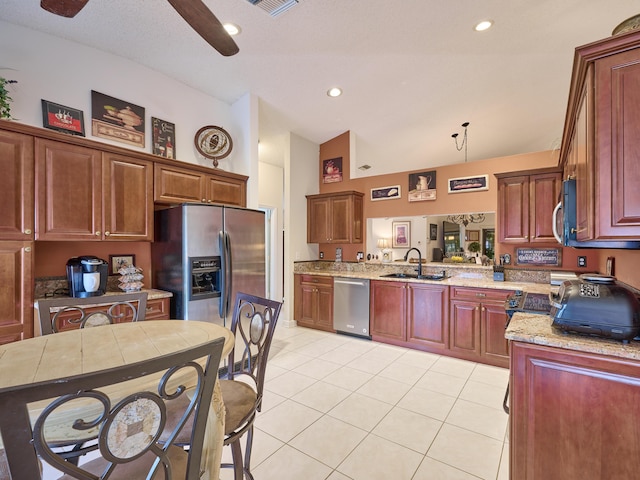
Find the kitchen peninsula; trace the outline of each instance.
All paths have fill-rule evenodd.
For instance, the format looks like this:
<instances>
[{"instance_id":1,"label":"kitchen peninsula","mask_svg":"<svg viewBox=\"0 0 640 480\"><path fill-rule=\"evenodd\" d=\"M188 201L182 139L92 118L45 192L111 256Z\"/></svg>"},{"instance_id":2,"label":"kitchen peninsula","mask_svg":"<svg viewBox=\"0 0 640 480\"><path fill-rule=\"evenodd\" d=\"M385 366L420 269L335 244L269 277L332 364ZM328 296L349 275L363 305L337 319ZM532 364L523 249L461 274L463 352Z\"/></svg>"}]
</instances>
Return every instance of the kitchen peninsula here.
<instances>
[{"instance_id":1,"label":"kitchen peninsula","mask_svg":"<svg viewBox=\"0 0 640 480\"><path fill-rule=\"evenodd\" d=\"M334 277L370 279L370 300L369 304L370 332L373 340L508 368L509 360L509 346L504 334L506 320L505 299L517 290L535 293L549 294L549 270L507 269L506 281L493 281L493 268L467 263L422 263L423 275L443 276L441 280L383 276L392 273L414 274L417 264L410 262L381 263L377 262L343 262L312 261L294 263L295 279L294 318L300 325L334 332L332 314Z\"/></svg>"},{"instance_id":2,"label":"kitchen peninsula","mask_svg":"<svg viewBox=\"0 0 640 480\"><path fill-rule=\"evenodd\" d=\"M511 393L510 452L511 478L524 480L565 478L598 479L635 479L640 468L640 439L637 434L637 426L640 419L640 342L635 341L625 344L619 341L562 333L551 326L552 318L548 316L517 313L513 316L505 335L511 342L511 368L510 377Z\"/></svg>"}]
</instances>

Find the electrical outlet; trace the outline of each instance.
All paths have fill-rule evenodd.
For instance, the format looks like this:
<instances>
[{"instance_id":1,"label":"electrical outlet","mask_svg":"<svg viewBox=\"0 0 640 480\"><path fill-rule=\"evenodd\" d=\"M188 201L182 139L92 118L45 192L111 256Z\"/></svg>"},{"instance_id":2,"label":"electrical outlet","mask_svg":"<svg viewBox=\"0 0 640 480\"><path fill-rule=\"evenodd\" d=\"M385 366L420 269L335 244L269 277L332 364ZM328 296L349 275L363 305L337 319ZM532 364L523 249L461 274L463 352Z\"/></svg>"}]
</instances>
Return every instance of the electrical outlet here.
<instances>
[{"instance_id":1,"label":"electrical outlet","mask_svg":"<svg viewBox=\"0 0 640 480\"><path fill-rule=\"evenodd\" d=\"M319 252L319 257L320 259L324 259L324 252L322 251Z\"/></svg>"},{"instance_id":2,"label":"electrical outlet","mask_svg":"<svg viewBox=\"0 0 640 480\"><path fill-rule=\"evenodd\" d=\"M579 256L577 257L578 261L578 267L586 267L587 265L587 257L585 256Z\"/></svg>"}]
</instances>

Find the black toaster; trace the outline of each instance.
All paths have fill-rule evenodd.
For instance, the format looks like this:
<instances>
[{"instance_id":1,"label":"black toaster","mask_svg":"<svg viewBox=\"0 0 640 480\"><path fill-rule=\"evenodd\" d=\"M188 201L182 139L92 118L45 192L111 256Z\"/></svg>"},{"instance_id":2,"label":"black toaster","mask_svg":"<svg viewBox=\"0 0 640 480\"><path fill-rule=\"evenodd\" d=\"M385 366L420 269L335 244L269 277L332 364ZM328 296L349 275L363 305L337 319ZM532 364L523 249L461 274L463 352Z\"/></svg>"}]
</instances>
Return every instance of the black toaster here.
<instances>
[{"instance_id":1,"label":"black toaster","mask_svg":"<svg viewBox=\"0 0 640 480\"><path fill-rule=\"evenodd\" d=\"M600 337L620 340L627 342L640 334L640 302L636 293L628 287L621 283L616 281L615 277L595 274L583 274L578 279L564 281L561 285L557 295L550 295L551 310L550 314L553 318L553 326L558 328L565 332L576 332Z\"/></svg>"}]
</instances>

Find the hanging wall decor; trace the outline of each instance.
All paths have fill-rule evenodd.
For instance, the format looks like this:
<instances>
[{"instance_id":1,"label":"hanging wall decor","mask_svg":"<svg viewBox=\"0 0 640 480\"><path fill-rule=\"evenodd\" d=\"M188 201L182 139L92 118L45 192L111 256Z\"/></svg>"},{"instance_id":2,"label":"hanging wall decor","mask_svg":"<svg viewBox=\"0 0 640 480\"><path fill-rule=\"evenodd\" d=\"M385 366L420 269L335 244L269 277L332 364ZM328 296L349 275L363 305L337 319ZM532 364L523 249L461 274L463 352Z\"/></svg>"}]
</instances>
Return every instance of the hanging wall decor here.
<instances>
[{"instance_id":1,"label":"hanging wall decor","mask_svg":"<svg viewBox=\"0 0 640 480\"><path fill-rule=\"evenodd\" d=\"M92 116L92 135L98 137L107 139L143 148L145 145L145 109L140 106L91 90Z\"/></svg>"}]
</instances>

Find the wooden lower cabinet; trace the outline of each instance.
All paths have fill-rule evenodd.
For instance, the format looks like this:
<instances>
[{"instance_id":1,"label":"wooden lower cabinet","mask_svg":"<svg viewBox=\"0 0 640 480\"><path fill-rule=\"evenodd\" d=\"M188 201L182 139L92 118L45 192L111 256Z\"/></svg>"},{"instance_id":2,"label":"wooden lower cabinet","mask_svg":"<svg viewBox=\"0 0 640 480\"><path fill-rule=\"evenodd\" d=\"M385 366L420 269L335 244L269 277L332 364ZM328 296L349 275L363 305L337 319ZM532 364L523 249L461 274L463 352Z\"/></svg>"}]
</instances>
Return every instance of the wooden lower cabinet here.
<instances>
[{"instance_id":1,"label":"wooden lower cabinet","mask_svg":"<svg viewBox=\"0 0 640 480\"><path fill-rule=\"evenodd\" d=\"M33 337L33 285L34 281L33 270L33 242L2 241L0 247L0 344L8 343Z\"/></svg>"},{"instance_id":2,"label":"wooden lower cabinet","mask_svg":"<svg viewBox=\"0 0 640 480\"><path fill-rule=\"evenodd\" d=\"M513 342L511 351L510 434L510 478L520 480L556 480L572 479L589 480L638 478L640 467L638 424L640 420L640 362L626 359L517 342Z\"/></svg>"},{"instance_id":3,"label":"wooden lower cabinet","mask_svg":"<svg viewBox=\"0 0 640 480\"><path fill-rule=\"evenodd\" d=\"M334 332L333 325L333 278L324 276L297 274L294 277L294 318L300 326L308 327L327 331Z\"/></svg>"},{"instance_id":4,"label":"wooden lower cabinet","mask_svg":"<svg viewBox=\"0 0 640 480\"><path fill-rule=\"evenodd\" d=\"M504 303L507 297L514 292L510 290L489 289L462 287L451 287L451 295L449 316L450 338L450 350L462 358L474 361L479 361L502 367L508 367L509 361L509 345L504 336L507 318Z\"/></svg>"},{"instance_id":5,"label":"wooden lower cabinet","mask_svg":"<svg viewBox=\"0 0 640 480\"><path fill-rule=\"evenodd\" d=\"M370 305L371 335L374 340L406 345L413 348L423 348L432 351L447 350L449 341L448 322L448 301L449 287L428 284L381 281L371 281Z\"/></svg>"},{"instance_id":6,"label":"wooden lower cabinet","mask_svg":"<svg viewBox=\"0 0 640 480\"><path fill-rule=\"evenodd\" d=\"M145 314L145 321L152 320L165 320L170 318L170 298L157 298L155 299L148 299ZM75 323L71 323L72 320L80 318L81 312L75 311L63 312L58 316L57 329L59 331L73 330L79 328L79 324ZM123 323L132 321L132 314L130 309L126 307L122 307L118 306L113 312L115 316L122 314L122 308L126 314L123 318L115 319L117 323ZM106 306L96 306L84 308L86 314L103 311L105 310ZM96 304L100 301L96 296ZM73 304L73 300L70 300L69 304Z\"/></svg>"}]
</instances>

